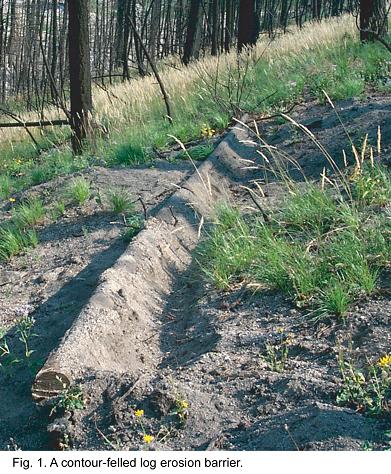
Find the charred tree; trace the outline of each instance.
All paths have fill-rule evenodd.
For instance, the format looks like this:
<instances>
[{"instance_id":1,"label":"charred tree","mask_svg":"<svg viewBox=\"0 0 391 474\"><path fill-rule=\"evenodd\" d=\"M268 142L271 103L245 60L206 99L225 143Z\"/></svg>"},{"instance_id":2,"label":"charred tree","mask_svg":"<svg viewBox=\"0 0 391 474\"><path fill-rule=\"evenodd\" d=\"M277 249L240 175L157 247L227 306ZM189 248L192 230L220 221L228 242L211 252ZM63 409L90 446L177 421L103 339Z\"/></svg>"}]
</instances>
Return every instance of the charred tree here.
<instances>
[{"instance_id":1,"label":"charred tree","mask_svg":"<svg viewBox=\"0 0 391 474\"><path fill-rule=\"evenodd\" d=\"M74 154L81 154L83 147L83 143L90 133L91 127L90 123L92 111L92 101L91 82L90 59L89 30L89 15L88 0L68 0L69 23L68 28L70 93L71 111L72 145Z\"/></svg>"},{"instance_id":2,"label":"charred tree","mask_svg":"<svg viewBox=\"0 0 391 474\"><path fill-rule=\"evenodd\" d=\"M242 51L244 47L249 46L255 45L257 40L259 27L257 23L258 23L258 19L255 10L255 4L254 0L240 0L239 13L238 38L238 52Z\"/></svg>"},{"instance_id":3,"label":"charred tree","mask_svg":"<svg viewBox=\"0 0 391 474\"><path fill-rule=\"evenodd\" d=\"M388 29L387 6L386 0L360 0L360 37L361 41L373 41L379 37L384 37Z\"/></svg>"},{"instance_id":4,"label":"charred tree","mask_svg":"<svg viewBox=\"0 0 391 474\"><path fill-rule=\"evenodd\" d=\"M218 54L219 47L218 43L219 33L219 22L218 24L219 16L219 4L218 0L213 0L211 6L211 21L212 25L211 30L212 42L211 53L213 56L217 56Z\"/></svg>"},{"instance_id":5,"label":"charred tree","mask_svg":"<svg viewBox=\"0 0 391 474\"><path fill-rule=\"evenodd\" d=\"M197 36L197 32L199 27L200 20L201 6L201 2L198 0L191 0L187 25L186 42L185 40L184 52L182 60L185 65L188 65L195 54L195 49Z\"/></svg>"}]
</instances>

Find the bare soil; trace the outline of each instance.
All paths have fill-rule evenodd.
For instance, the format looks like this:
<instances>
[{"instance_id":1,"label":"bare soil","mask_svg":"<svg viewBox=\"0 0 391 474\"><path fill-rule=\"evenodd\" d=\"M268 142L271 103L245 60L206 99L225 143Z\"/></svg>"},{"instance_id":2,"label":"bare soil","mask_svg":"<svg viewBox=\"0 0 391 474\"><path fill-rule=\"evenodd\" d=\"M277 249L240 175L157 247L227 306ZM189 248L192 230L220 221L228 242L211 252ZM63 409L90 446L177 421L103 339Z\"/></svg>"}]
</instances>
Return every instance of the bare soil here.
<instances>
[{"instance_id":1,"label":"bare soil","mask_svg":"<svg viewBox=\"0 0 391 474\"><path fill-rule=\"evenodd\" d=\"M272 292L254 294L250 289L238 288L228 293L218 292L201 278L194 254L182 269L167 276L170 287L159 308L149 314L150 321L135 337L137 349L148 356L140 359L139 365L124 372L93 370L79 381L85 397L85 409L69 413L46 429L52 420L49 405L35 406L30 399L31 385L38 367L17 367L0 377L0 449L59 449L57 432L66 432L65 447L76 449L145 449L144 432L156 436L149 449L200 450L361 450L370 444L374 450L386 448L384 433L389 427L389 420L376 419L337 405L336 398L342 384L336 358L338 345L351 343L359 356L377 357L391 351L390 320L390 300L387 278L376 296L368 301L362 301L350 310L346 324L332 320L315 325L287 300ZM18 317L18 305L28 304L35 319L34 359L39 367L72 324L96 288L101 273L113 264L127 247L119 237L123 229L122 222L92 203L82 209L71 209L58 222L40 230L41 244L27 255L16 258L0 269L1 324L8 325ZM113 183L127 185L136 197L141 196L151 213L164 207L165 200L174 190L173 183L181 184L190 171L188 164L168 164L162 161L154 169L144 168L111 170L93 169L88 174L98 187ZM232 199L244 208L254 206L242 186L255 187L254 180L262 178L262 172L247 167L247 160L257 161L259 155L250 133L234 130L222 142L215 155L220 170L229 181ZM370 142L376 143L377 126L382 126L383 160L389 160L391 151L391 98L373 94L366 99L347 101L337 104L341 119L356 140L368 133ZM291 126L273 119L259 121L258 126L264 139L297 160L307 175L317 179L327 163L315 143ZM297 108L291 116L307 126L338 162L342 162L342 149L349 150L349 142L338 118L330 106L308 103ZM282 373L272 372L263 359L267 340L292 333L293 341L286 368ZM270 179L261 207L275 206L283 193L282 185ZM55 194L62 180L38 188L33 192ZM142 421L134 415L134 409L144 409ZM17 338L10 330L9 343L17 345ZM177 405L184 401L190 405L181 411Z\"/></svg>"},{"instance_id":2,"label":"bare soil","mask_svg":"<svg viewBox=\"0 0 391 474\"><path fill-rule=\"evenodd\" d=\"M46 428L48 419L41 416L31 397L31 384L37 371L74 321L95 290L101 274L116 262L128 245L122 237L126 230L122 217L114 214L96 202L96 195L103 195L109 188L125 186L134 199L141 198L147 210L148 216L152 216L194 169L189 163L170 164L162 161L152 167L122 168L114 169L94 168L82 174L86 180L90 181L95 195L82 207L68 206L64 215L55 222L45 223L38 227L40 244L29 252L0 265L0 327L11 327L7 340L11 349L15 348L16 355L21 358L21 344L12 328L21 316L28 313L36 320L35 331L36 337L32 338L34 366L29 368L22 364L17 364L11 371L1 375L0 392L0 445L4 450L12 437L21 447L29 449L40 449L47 446ZM48 206L63 196L74 176L66 176L49 183L38 186L19 196L20 200L28 196L40 196ZM4 221L10 216L10 204L5 204L1 216ZM137 213L145 213L139 200L135 204Z\"/></svg>"}]
</instances>

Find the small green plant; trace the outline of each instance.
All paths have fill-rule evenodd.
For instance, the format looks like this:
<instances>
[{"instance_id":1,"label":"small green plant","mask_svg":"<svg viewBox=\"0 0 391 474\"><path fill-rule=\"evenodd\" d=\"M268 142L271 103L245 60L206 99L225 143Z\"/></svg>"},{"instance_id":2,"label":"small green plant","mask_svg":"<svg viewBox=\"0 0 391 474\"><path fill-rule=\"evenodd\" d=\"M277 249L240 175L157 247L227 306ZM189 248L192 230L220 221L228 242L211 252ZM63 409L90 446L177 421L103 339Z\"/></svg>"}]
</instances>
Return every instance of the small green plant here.
<instances>
[{"instance_id":1,"label":"small green plant","mask_svg":"<svg viewBox=\"0 0 391 474\"><path fill-rule=\"evenodd\" d=\"M283 330L278 330L277 338L272 341L266 342L266 348L265 353L262 357L262 360L266 363L269 370L276 372L282 372L286 369L286 365L289 357L289 348L293 342L293 334L284 334Z\"/></svg>"},{"instance_id":2,"label":"small green plant","mask_svg":"<svg viewBox=\"0 0 391 474\"><path fill-rule=\"evenodd\" d=\"M141 435L143 439L144 443L149 444L153 442L155 438L156 437L151 434L147 433L144 424L143 420L144 416L144 410L142 409L138 409L134 410L134 415L140 427L142 432Z\"/></svg>"},{"instance_id":3,"label":"small green plant","mask_svg":"<svg viewBox=\"0 0 391 474\"><path fill-rule=\"evenodd\" d=\"M30 171L30 176L31 184L34 185L38 185L45 182L49 181L52 177L53 173L51 169L45 166L37 166Z\"/></svg>"},{"instance_id":4,"label":"small green plant","mask_svg":"<svg viewBox=\"0 0 391 474\"><path fill-rule=\"evenodd\" d=\"M45 209L42 202L39 198L30 199L16 207L13 211L13 221L18 228L22 229L26 229L41 223L45 216Z\"/></svg>"},{"instance_id":5,"label":"small green plant","mask_svg":"<svg viewBox=\"0 0 391 474\"><path fill-rule=\"evenodd\" d=\"M125 241L129 242L143 229L144 225L144 220L142 216L140 215L136 215L136 214L126 218L126 231L124 232L122 236Z\"/></svg>"},{"instance_id":6,"label":"small green plant","mask_svg":"<svg viewBox=\"0 0 391 474\"><path fill-rule=\"evenodd\" d=\"M68 190L68 194L72 200L81 205L85 203L91 196L91 187L89 182L81 176L72 180Z\"/></svg>"},{"instance_id":7,"label":"small green plant","mask_svg":"<svg viewBox=\"0 0 391 474\"><path fill-rule=\"evenodd\" d=\"M59 202L55 202L50 210L50 216L53 221L55 221L65 214L65 203L62 201L57 201Z\"/></svg>"},{"instance_id":8,"label":"small green plant","mask_svg":"<svg viewBox=\"0 0 391 474\"><path fill-rule=\"evenodd\" d=\"M5 332L4 330L0 330L0 367L7 372L12 366L20 362L20 361L17 357L13 355L8 345L7 341L5 337Z\"/></svg>"},{"instance_id":9,"label":"small green plant","mask_svg":"<svg viewBox=\"0 0 391 474\"><path fill-rule=\"evenodd\" d=\"M227 290L233 284L244 277L243 274L254 259L257 253L259 240L252 238L250 228L238 209L226 204L221 204L216 208L215 225L208 234L207 239L202 242L198 249L197 259L204 275L207 279L213 281L219 289Z\"/></svg>"},{"instance_id":10,"label":"small green plant","mask_svg":"<svg viewBox=\"0 0 391 474\"><path fill-rule=\"evenodd\" d=\"M343 350L339 350L338 361L340 371L342 378L342 388L337 398L337 402L343 405L347 405L352 406L359 411L373 415L378 415L389 414L391 410L391 355L386 354L379 358L377 362L373 364L367 363L362 369L358 368L351 357L346 357Z\"/></svg>"},{"instance_id":11,"label":"small green plant","mask_svg":"<svg viewBox=\"0 0 391 474\"><path fill-rule=\"evenodd\" d=\"M171 415L177 417L178 420L181 425L185 423L188 417L189 413L189 402L185 399L181 398L177 398L175 401L174 406L170 414Z\"/></svg>"},{"instance_id":12,"label":"small green plant","mask_svg":"<svg viewBox=\"0 0 391 474\"><path fill-rule=\"evenodd\" d=\"M325 289L320 290L318 309L320 314L335 314L336 316L344 318L351 304L351 298L349 289L347 284L338 279L336 279L329 282Z\"/></svg>"},{"instance_id":13,"label":"small green plant","mask_svg":"<svg viewBox=\"0 0 391 474\"><path fill-rule=\"evenodd\" d=\"M126 188L117 188L115 189L113 188L108 190L107 195L107 200L109 204L111 211L117 214L123 214L130 213L134 212L134 203L131 195Z\"/></svg>"},{"instance_id":14,"label":"small green plant","mask_svg":"<svg viewBox=\"0 0 391 474\"><path fill-rule=\"evenodd\" d=\"M64 391L58 398L57 402L53 407L50 414L51 415L55 413L59 410L66 412L73 412L77 410L81 410L85 408L85 402L83 392L79 385L74 385L68 387L64 386Z\"/></svg>"},{"instance_id":15,"label":"small green plant","mask_svg":"<svg viewBox=\"0 0 391 474\"><path fill-rule=\"evenodd\" d=\"M24 316L19 322L18 320L16 331L19 336L19 340L23 343L24 349L24 354L27 360L35 351L30 349L30 341L32 337L36 337L36 333L33 333L33 329L35 324L35 319L30 316Z\"/></svg>"}]
</instances>

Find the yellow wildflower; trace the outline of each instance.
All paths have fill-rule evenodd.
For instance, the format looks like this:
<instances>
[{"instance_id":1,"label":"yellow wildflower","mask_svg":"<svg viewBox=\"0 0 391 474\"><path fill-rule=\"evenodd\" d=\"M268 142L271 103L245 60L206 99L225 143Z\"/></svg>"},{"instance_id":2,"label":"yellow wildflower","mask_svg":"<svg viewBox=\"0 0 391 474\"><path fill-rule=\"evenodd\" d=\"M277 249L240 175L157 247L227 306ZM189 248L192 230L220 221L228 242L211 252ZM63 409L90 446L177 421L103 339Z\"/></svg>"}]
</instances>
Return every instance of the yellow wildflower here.
<instances>
[{"instance_id":1,"label":"yellow wildflower","mask_svg":"<svg viewBox=\"0 0 391 474\"><path fill-rule=\"evenodd\" d=\"M378 364L381 368L387 368L391 366L391 355L389 354L387 354L385 355L379 359Z\"/></svg>"},{"instance_id":2,"label":"yellow wildflower","mask_svg":"<svg viewBox=\"0 0 391 474\"><path fill-rule=\"evenodd\" d=\"M13 203L16 202L16 199L11 197L10 199L9 197L9 202Z\"/></svg>"},{"instance_id":3,"label":"yellow wildflower","mask_svg":"<svg viewBox=\"0 0 391 474\"><path fill-rule=\"evenodd\" d=\"M190 406L189 405L188 401L184 400L180 400L179 403L180 408L182 409L186 409Z\"/></svg>"},{"instance_id":4,"label":"yellow wildflower","mask_svg":"<svg viewBox=\"0 0 391 474\"><path fill-rule=\"evenodd\" d=\"M144 415L144 410L140 409L139 409L134 412L135 416L140 418L141 417Z\"/></svg>"},{"instance_id":5,"label":"yellow wildflower","mask_svg":"<svg viewBox=\"0 0 391 474\"><path fill-rule=\"evenodd\" d=\"M201 135L205 138L210 138L214 136L216 132L217 131L206 125L205 123L201 129Z\"/></svg>"},{"instance_id":6,"label":"yellow wildflower","mask_svg":"<svg viewBox=\"0 0 391 474\"><path fill-rule=\"evenodd\" d=\"M145 443L149 444L154 440L154 436L147 434L146 433L143 437Z\"/></svg>"}]
</instances>

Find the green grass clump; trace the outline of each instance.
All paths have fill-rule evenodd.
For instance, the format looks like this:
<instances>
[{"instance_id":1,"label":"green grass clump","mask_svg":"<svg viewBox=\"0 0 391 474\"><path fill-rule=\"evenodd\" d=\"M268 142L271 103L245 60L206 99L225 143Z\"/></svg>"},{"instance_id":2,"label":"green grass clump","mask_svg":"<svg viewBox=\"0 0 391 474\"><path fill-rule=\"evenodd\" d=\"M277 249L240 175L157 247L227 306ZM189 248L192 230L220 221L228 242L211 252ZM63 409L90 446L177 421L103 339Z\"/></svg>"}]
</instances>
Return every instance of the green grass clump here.
<instances>
[{"instance_id":1,"label":"green grass clump","mask_svg":"<svg viewBox=\"0 0 391 474\"><path fill-rule=\"evenodd\" d=\"M125 142L115 147L112 152L109 161L111 165L135 165L145 163L147 160L147 154L145 150L141 144L129 142Z\"/></svg>"},{"instance_id":2,"label":"green grass clump","mask_svg":"<svg viewBox=\"0 0 391 474\"><path fill-rule=\"evenodd\" d=\"M207 278L213 281L219 289L227 289L239 276L243 274L255 257L258 246L258 241L251 236L250 229L248 225L242 217L237 209L226 205L222 205L217 209L216 216L216 225L209 235L208 239L204 241L199 250L199 259L201 263L203 271Z\"/></svg>"},{"instance_id":3,"label":"green grass clump","mask_svg":"<svg viewBox=\"0 0 391 474\"><path fill-rule=\"evenodd\" d=\"M37 232L32 228L43 221L46 213L45 209L41 200L37 198L33 198L26 201L14 208L12 214L12 218L9 223L0 226L0 261L7 261L12 257L28 250L29 248L37 246L39 241Z\"/></svg>"},{"instance_id":4,"label":"green grass clump","mask_svg":"<svg viewBox=\"0 0 391 474\"><path fill-rule=\"evenodd\" d=\"M0 199L7 199L11 196L13 189L13 184L12 180L9 176L5 175L0 176Z\"/></svg>"},{"instance_id":5,"label":"green grass clump","mask_svg":"<svg viewBox=\"0 0 391 474\"><path fill-rule=\"evenodd\" d=\"M13 221L16 226L21 229L26 229L41 223L45 216L45 209L41 200L37 198L28 200L16 207L13 211Z\"/></svg>"},{"instance_id":6,"label":"green grass clump","mask_svg":"<svg viewBox=\"0 0 391 474\"><path fill-rule=\"evenodd\" d=\"M197 161L202 161L208 158L209 155L213 152L214 148L215 147L211 144L208 144L204 145L198 145L192 148L191 148L185 152L185 151L180 152L175 158L178 159L185 160L190 157L192 160Z\"/></svg>"},{"instance_id":7,"label":"green grass clump","mask_svg":"<svg viewBox=\"0 0 391 474\"><path fill-rule=\"evenodd\" d=\"M304 192L298 189L286 199L285 205L282 210L279 219L286 223L286 227L298 230L302 230L306 229L311 231L322 232L327 232L335 221L338 213L337 208L337 204L329 192L322 191L318 186L311 185Z\"/></svg>"},{"instance_id":8,"label":"green grass clump","mask_svg":"<svg viewBox=\"0 0 391 474\"><path fill-rule=\"evenodd\" d=\"M365 207L361 195L357 195L355 201L341 193L309 185L306 191L290 194L280 208L271 213L267 222L257 215L243 216L238 209L227 206L220 208L216 225L210 230L206 239L199 248L199 260L204 276L219 288L226 290L236 283L245 283L260 288L268 288L282 291L300 307L305 307L315 318L332 314L341 317L345 316L353 302L373 294L376 290L380 273L388 265L391 255L391 226L385 212L380 212L384 203L384 186L377 187ZM384 168L383 183L390 179L390 173Z\"/></svg>"},{"instance_id":9,"label":"green grass clump","mask_svg":"<svg viewBox=\"0 0 391 474\"><path fill-rule=\"evenodd\" d=\"M79 205L83 205L87 201L88 201L92 194L91 189L90 183L83 178L79 177L72 180L68 189L68 194L71 199Z\"/></svg>"},{"instance_id":10,"label":"green grass clump","mask_svg":"<svg viewBox=\"0 0 391 474\"><path fill-rule=\"evenodd\" d=\"M50 167L46 166L38 166L34 168L33 168L30 173L30 179L31 185L38 185L48 181L52 179L55 175Z\"/></svg>"},{"instance_id":11,"label":"green grass clump","mask_svg":"<svg viewBox=\"0 0 391 474\"><path fill-rule=\"evenodd\" d=\"M379 205L381 206L389 202L391 198L391 179L388 170L383 166L379 164L376 164L372 166L366 162L363 168L355 179L352 188L354 197L360 204L369 205Z\"/></svg>"},{"instance_id":12,"label":"green grass clump","mask_svg":"<svg viewBox=\"0 0 391 474\"><path fill-rule=\"evenodd\" d=\"M0 261L7 261L12 257L26 251L28 248L37 246L38 242L38 237L35 231L30 229L31 230L24 231L17 227L11 224L6 226L0 227Z\"/></svg>"},{"instance_id":13,"label":"green grass clump","mask_svg":"<svg viewBox=\"0 0 391 474\"><path fill-rule=\"evenodd\" d=\"M107 191L107 200L111 210L113 212L116 214L124 214L134 212L134 204L133 199L131 195L126 188L112 188Z\"/></svg>"},{"instance_id":14,"label":"green grass clump","mask_svg":"<svg viewBox=\"0 0 391 474\"><path fill-rule=\"evenodd\" d=\"M347 312L352 301L349 289L346 284L346 283L337 278L330 280L325 288L320 290L318 300L318 308L321 314L333 314L339 317L343 317Z\"/></svg>"},{"instance_id":15,"label":"green grass clump","mask_svg":"<svg viewBox=\"0 0 391 474\"><path fill-rule=\"evenodd\" d=\"M58 201L54 203L53 204L49 212L50 212L50 216L53 221L55 221L64 215L66 207L64 202L62 201Z\"/></svg>"}]
</instances>

